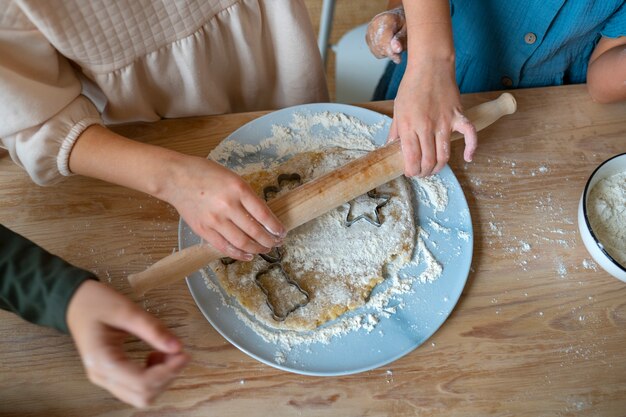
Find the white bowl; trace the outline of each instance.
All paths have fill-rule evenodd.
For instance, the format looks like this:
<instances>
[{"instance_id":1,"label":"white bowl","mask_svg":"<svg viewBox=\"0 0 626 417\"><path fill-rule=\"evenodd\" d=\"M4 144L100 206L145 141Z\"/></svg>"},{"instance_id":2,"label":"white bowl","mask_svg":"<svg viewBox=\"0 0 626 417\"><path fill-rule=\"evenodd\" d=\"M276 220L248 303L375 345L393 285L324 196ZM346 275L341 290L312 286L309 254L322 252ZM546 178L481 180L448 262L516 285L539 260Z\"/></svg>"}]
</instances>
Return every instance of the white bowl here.
<instances>
[{"instance_id":1,"label":"white bowl","mask_svg":"<svg viewBox=\"0 0 626 417\"><path fill-rule=\"evenodd\" d=\"M616 174L626 172L626 153L615 156L605 161L597 167L588 180L586 184L579 204L578 215L578 223L580 234L585 246L592 257L606 272L619 279L626 282L626 268L618 263L604 248L602 243L593 231L588 218L587 205L588 196L591 190L597 182L603 179Z\"/></svg>"}]
</instances>

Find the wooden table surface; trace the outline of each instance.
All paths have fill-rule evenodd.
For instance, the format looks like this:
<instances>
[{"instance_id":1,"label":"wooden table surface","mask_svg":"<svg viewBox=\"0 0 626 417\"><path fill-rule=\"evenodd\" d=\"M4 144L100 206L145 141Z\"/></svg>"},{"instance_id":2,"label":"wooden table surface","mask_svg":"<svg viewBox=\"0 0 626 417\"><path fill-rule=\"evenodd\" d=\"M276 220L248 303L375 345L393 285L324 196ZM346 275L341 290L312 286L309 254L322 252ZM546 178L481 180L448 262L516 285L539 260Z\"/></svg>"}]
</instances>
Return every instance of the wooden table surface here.
<instances>
[{"instance_id":1,"label":"wooden table surface","mask_svg":"<svg viewBox=\"0 0 626 417\"><path fill-rule=\"evenodd\" d=\"M626 150L626 104L602 105L591 102L583 85L515 91L519 110L479 134L479 150L472 164L462 161L462 143L455 143L450 164L465 191L473 221L475 242L472 269L462 297L450 317L430 340L409 354L385 367L356 375L337 377L308 377L281 371L257 362L225 341L202 316L183 281L149 293L144 299L133 296L126 281L127 274L142 270L177 247L178 213L170 206L146 195L90 179L73 177L56 187L40 188L6 157L0 159L0 222L79 266L88 269L163 320L185 343L194 360L156 404L147 410L134 410L88 382L70 337L27 323L7 312L0 311L0 415L39 416L418 416L575 416L626 416L626 285L604 272L589 256L577 232L577 207L586 179L600 162ZM235 129L263 112L174 120L118 127L114 130L136 139L203 156ZM497 96L497 92L462 96L467 108ZM131 354L145 354L147 346L132 340L127 344ZM364 106L391 115L391 101Z\"/></svg>"}]
</instances>

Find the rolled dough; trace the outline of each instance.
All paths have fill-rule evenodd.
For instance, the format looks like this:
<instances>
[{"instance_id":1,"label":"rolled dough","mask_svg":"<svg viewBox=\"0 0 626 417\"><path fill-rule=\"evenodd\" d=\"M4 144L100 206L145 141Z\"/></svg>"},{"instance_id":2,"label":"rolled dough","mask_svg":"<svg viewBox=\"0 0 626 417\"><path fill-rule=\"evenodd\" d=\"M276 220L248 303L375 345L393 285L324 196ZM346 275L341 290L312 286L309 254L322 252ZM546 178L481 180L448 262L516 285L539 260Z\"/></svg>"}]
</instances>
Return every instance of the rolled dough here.
<instances>
[{"instance_id":1,"label":"rolled dough","mask_svg":"<svg viewBox=\"0 0 626 417\"><path fill-rule=\"evenodd\" d=\"M348 204L337 208L289 232L281 249L282 257L278 260L286 277L269 281L264 277L272 264L258 255L250 262L235 262L227 264L219 260L210 264L220 284L228 294L236 298L241 305L260 322L272 328L304 331L313 329L365 303L373 288L384 279L386 272L410 261L415 244L415 228L412 206L411 188L406 179L400 177L376 189L377 194L389 196L384 205L381 198L372 198L365 195ZM329 147L323 151L298 154L280 166L244 176L259 196L264 197L264 189L272 188L271 198L286 191L295 185L288 181L278 184L276 179L298 174L303 182L307 182L336 168L359 156L363 152ZM257 274L262 274L264 288L279 298L284 305L273 305L282 312L302 302L303 294L293 288L285 287L285 279L293 280L308 294L309 302L291 312L281 321L276 319L267 303L268 298L256 281ZM365 220L355 222L349 227L345 224L348 213L353 218L361 214L372 217L378 204L381 223L379 227Z\"/></svg>"}]
</instances>

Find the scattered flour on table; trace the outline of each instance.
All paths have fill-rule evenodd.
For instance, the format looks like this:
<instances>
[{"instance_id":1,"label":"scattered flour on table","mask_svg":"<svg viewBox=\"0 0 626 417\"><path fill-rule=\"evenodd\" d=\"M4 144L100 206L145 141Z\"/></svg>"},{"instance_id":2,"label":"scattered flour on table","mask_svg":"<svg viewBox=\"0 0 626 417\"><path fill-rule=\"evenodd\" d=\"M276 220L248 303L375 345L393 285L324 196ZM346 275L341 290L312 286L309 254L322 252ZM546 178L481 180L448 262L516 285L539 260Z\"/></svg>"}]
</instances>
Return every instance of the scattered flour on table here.
<instances>
[{"instance_id":1,"label":"scattered flour on table","mask_svg":"<svg viewBox=\"0 0 626 417\"><path fill-rule=\"evenodd\" d=\"M486 242L495 256L504 256L523 271L532 271L534 262L545 262L547 257L554 266L554 277L561 279L567 277L569 271L580 268L580 262L573 263L553 255L554 251L574 248L577 243L577 230L570 206L562 204L552 189L536 187L540 177L545 178L559 174L559 170L545 162L516 161L508 159L487 158L488 171L482 173L480 178L471 174L472 165L467 164L463 166L468 173L468 191L479 201L485 201L492 208L486 212L487 217L484 221ZM522 224L516 223L515 216L508 216L513 213L527 213L533 212L535 220ZM505 212L509 220L502 220ZM586 269L594 269L589 267L582 266ZM566 176L563 181L570 180Z\"/></svg>"},{"instance_id":2,"label":"scattered flour on table","mask_svg":"<svg viewBox=\"0 0 626 417\"><path fill-rule=\"evenodd\" d=\"M589 220L593 231L608 253L622 266L626 267L626 172L622 172L611 176L598 181L589 194L587 201L587 205Z\"/></svg>"},{"instance_id":3,"label":"scattered flour on table","mask_svg":"<svg viewBox=\"0 0 626 417\"><path fill-rule=\"evenodd\" d=\"M555 260L555 264L558 275L560 278L564 278L567 274L568 273L567 268L564 263L562 258L558 257Z\"/></svg>"},{"instance_id":4,"label":"scattered flour on table","mask_svg":"<svg viewBox=\"0 0 626 417\"><path fill-rule=\"evenodd\" d=\"M272 134L255 145L239 143L235 141L224 141L210 153L209 158L228 166L236 172L243 174L278 165L295 154L331 147L369 151L375 149L374 135L384 127L384 123L369 125L352 116L331 112L296 114L288 125L272 125ZM271 329L259 323L240 308L232 308L240 319L267 342L279 346L274 358L276 363L282 364L286 361L285 353L291 350L293 346L317 343L327 344L334 338L361 329L369 333L375 329L381 318L389 317L404 307L400 295L412 292L413 283L431 283L441 276L443 267L432 254L426 244L427 234L418 227L412 265L420 265L422 272L412 276L404 272L390 274L360 310L360 314L347 314L312 331L300 331ZM440 178L434 176L427 178L411 178L417 184L419 203L432 207L435 213L443 212L448 207L448 188ZM230 306L232 301L225 299L220 288L213 282L207 270L201 270L202 274L208 287L222 295L222 305ZM465 231L457 230L457 235L468 242L470 235ZM342 256L351 257L350 251L343 251ZM460 213L464 217L470 213Z\"/></svg>"},{"instance_id":5,"label":"scattered flour on table","mask_svg":"<svg viewBox=\"0 0 626 417\"><path fill-rule=\"evenodd\" d=\"M582 266L586 269L597 271L598 269L597 265L593 260L587 259L583 259L582 264Z\"/></svg>"},{"instance_id":6,"label":"scattered flour on table","mask_svg":"<svg viewBox=\"0 0 626 417\"><path fill-rule=\"evenodd\" d=\"M502 236L502 232L501 228L497 226L494 222L489 222L489 227L492 232L494 232L496 236Z\"/></svg>"}]
</instances>

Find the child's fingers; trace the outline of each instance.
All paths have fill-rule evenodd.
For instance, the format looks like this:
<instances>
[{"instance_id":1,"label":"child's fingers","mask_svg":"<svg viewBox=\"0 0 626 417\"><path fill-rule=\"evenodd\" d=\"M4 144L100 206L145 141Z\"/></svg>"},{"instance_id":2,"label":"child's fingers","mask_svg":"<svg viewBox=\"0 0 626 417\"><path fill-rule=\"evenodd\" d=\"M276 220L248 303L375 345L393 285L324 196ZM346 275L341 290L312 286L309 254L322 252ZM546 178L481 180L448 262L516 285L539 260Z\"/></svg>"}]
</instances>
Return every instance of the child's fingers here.
<instances>
[{"instance_id":1,"label":"child's fingers","mask_svg":"<svg viewBox=\"0 0 626 417\"><path fill-rule=\"evenodd\" d=\"M152 403L174 380L189 362L190 358L185 352L173 355L166 355L163 362L145 369L142 376L144 383L145 389L139 391L140 400L144 401L148 404Z\"/></svg>"},{"instance_id":2,"label":"child's fingers","mask_svg":"<svg viewBox=\"0 0 626 417\"><path fill-rule=\"evenodd\" d=\"M241 196L241 202L244 208L261 226L275 238L283 239L286 235L286 230L284 226L267 205L264 201L260 199L257 195L251 191ZM274 244L269 247L277 246Z\"/></svg>"},{"instance_id":3,"label":"child's fingers","mask_svg":"<svg viewBox=\"0 0 626 417\"><path fill-rule=\"evenodd\" d=\"M407 35L406 28L405 24L391 39L388 46L387 56L396 64L400 64L402 60L402 53L406 48L406 39Z\"/></svg>"},{"instance_id":4,"label":"child's fingers","mask_svg":"<svg viewBox=\"0 0 626 417\"><path fill-rule=\"evenodd\" d=\"M220 233L214 229L215 224L205 223L201 223L196 227L192 229L206 242L222 253L227 257L239 260L240 261L251 261L254 255L250 253L242 251L234 246Z\"/></svg>"},{"instance_id":5,"label":"child's fingers","mask_svg":"<svg viewBox=\"0 0 626 417\"><path fill-rule=\"evenodd\" d=\"M108 391L120 400L137 408L146 408L154 400L155 396L150 392L145 391L129 385L125 382L117 382L114 378L110 378L107 374L99 374L99 376L94 378L90 378L91 382L100 387Z\"/></svg>"},{"instance_id":6,"label":"child's fingers","mask_svg":"<svg viewBox=\"0 0 626 417\"><path fill-rule=\"evenodd\" d=\"M93 370L90 376L91 382L107 390L120 399L136 407L142 408L148 406L161 393L166 389L189 361L189 357L185 352L171 355L165 354L161 362L146 368L142 368L136 364L124 358L101 358L103 365Z\"/></svg>"},{"instance_id":7,"label":"child's fingers","mask_svg":"<svg viewBox=\"0 0 626 417\"><path fill-rule=\"evenodd\" d=\"M132 304L119 309L111 314L113 323L106 323L112 327L109 331L109 336L104 336L100 343L95 343L89 346L91 365L88 370L89 377L92 382L108 390L122 400L138 407L144 407L150 404L166 387L189 361L189 356L181 351L182 345L159 320ZM111 336L120 330L135 335L159 351L148 356L149 365L144 367L128 359L123 349L121 340Z\"/></svg>"},{"instance_id":8,"label":"child's fingers","mask_svg":"<svg viewBox=\"0 0 626 417\"><path fill-rule=\"evenodd\" d=\"M423 177L426 176L431 175L437 161L437 156L435 146L435 134L432 129L424 128L418 131L419 142L421 154L422 155L421 159L419 176Z\"/></svg>"},{"instance_id":9,"label":"child's fingers","mask_svg":"<svg viewBox=\"0 0 626 417\"><path fill-rule=\"evenodd\" d=\"M109 391L122 400L138 407L142 407L147 405L147 391L143 385L140 377L141 371L141 367L128 359L123 351L122 346L117 344L104 346L94 345L89 357L89 361L91 364L87 369L87 374L91 382Z\"/></svg>"},{"instance_id":10,"label":"child's fingers","mask_svg":"<svg viewBox=\"0 0 626 417\"><path fill-rule=\"evenodd\" d=\"M165 361L167 354L164 353L159 351L152 351L154 352L150 352L150 353L146 359L146 367L150 367L161 363Z\"/></svg>"},{"instance_id":11,"label":"child's fingers","mask_svg":"<svg viewBox=\"0 0 626 417\"><path fill-rule=\"evenodd\" d=\"M108 390L121 399L139 407L143 407L147 405L167 387L189 361L189 356L185 353L165 354L162 361L155 365L145 368L129 360L124 353L121 346L110 346L99 349L92 355L97 364L88 371L89 378L92 382Z\"/></svg>"},{"instance_id":12,"label":"child's fingers","mask_svg":"<svg viewBox=\"0 0 626 417\"><path fill-rule=\"evenodd\" d=\"M393 33L387 22L387 20L384 15L379 15L373 18L368 28L368 31L366 37L367 43L371 51L375 57L380 59L385 57L388 55L387 46L393 35Z\"/></svg>"},{"instance_id":13,"label":"child's fingers","mask_svg":"<svg viewBox=\"0 0 626 417\"><path fill-rule=\"evenodd\" d=\"M92 379L91 382L96 385L108 391L120 400L137 408L144 408L148 406L150 402L145 395L135 391L124 385L120 384L110 383L106 380L101 381Z\"/></svg>"},{"instance_id":14,"label":"child's fingers","mask_svg":"<svg viewBox=\"0 0 626 417\"><path fill-rule=\"evenodd\" d=\"M406 25L403 25L401 29L394 35L390 42L391 49L393 53L398 54L404 51L406 46L407 32Z\"/></svg>"},{"instance_id":15,"label":"child's fingers","mask_svg":"<svg viewBox=\"0 0 626 417\"><path fill-rule=\"evenodd\" d=\"M387 138L387 143L399 139L399 135L398 133L396 119L394 118L391 123Z\"/></svg>"},{"instance_id":16,"label":"child's fingers","mask_svg":"<svg viewBox=\"0 0 626 417\"><path fill-rule=\"evenodd\" d=\"M391 51L390 46L393 38L398 31L404 24L403 20L398 14L387 11L379 14L374 17L369 24L366 39L372 53L378 58L390 57L395 54Z\"/></svg>"},{"instance_id":17,"label":"child's fingers","mask_svg":"<svg viewBox=\"0 0 626 417\"><path fill-rule=\"evenodd\" d=\"M190 359L189 355L185 353L180 353L173 355L166 355L161 363L146 368L142 376L143 381L157 394L163 391L175 378L188 363Z\"/></svg>"},{"instance_id":18,"label":"child's fingers","mask_svg":"<svg viewBox=\"0 0 626 417\"><path fill-rule=\"evenodd\" d=\"M464 135L465 145L464 157L465 161L470 162L472 161L475 152L477 148L477 133L475 128L471 121L462 114L458 113L454 123L453 124L453 130L463 134Z\"/></svg>"},{"instance_id":19,"label":"child's fingers","mask_svg":"<svg viewBox=\"0 0 626 417\"><path fill-rule=\"evenodd\" d=\"M399 54L393 54L387 57L397 65L401 64L402 60L402 56Z\"/></svg>"},{"instance_id":20,"label":"child's fingers","mask_svg":"<svg viewBox=\"0 0 626 417\"><path fill-rule=\"evenodd\" d=\"M255 241L238 225L237 225L230 220L226 220L221 223L217 231L228 240L229 243L237 249L249 254L264 253L268 252L270 248L263 246Z\"/></svg>"},{"instance_id":21,"label":"child's fingers","mask_svg":"<svg viewBox=\"0 0 626 417\"><path fill-rule=\"evenodd\" d=\"M241 206L239 210L234 211L231 215L231 219L234 224L242 230L245 231L245 234L254 241L269 251L272 247L282 245L283 239L271 233L248 212L245 207Z\"/></svg>"},{"instance_id":22,"label":"child's fingers","mask_svg":"<svg viewBox=\"0 0 626 417\"><path fill-rule=\"evenodd\" d=\"M409 130L405 133L400 133L400 137L404 159L404 171L406 176L410 177L419 175L421 171L421 165L422 153L420 147L420 142L416 132Z\"/></svg>"},{"instance_id":23,"label":"child's fingers","mask_svg":"<svg viewBox=\"0 0 626 417\"><path fill-rule=\"evenodd\" d=\"M136 336L147 343L155 349L167 353L179 353L182 349L182 344L169 330L162 322L129 301L126 306L113 312L105 322L111 326L119 329Z\"/></svg>"},{"instance_id":24,"label":"child's fingers","mask_svg":"<svg viewBox=\"0 0 626 417\"><path fill-rule=\"evenodd\" d=\"M224 236L208 226L202 228L202 233L199 233L202 238L212 246L225 255L223 256L243 261L251 261L254 255L250 253L241 250L232 245Z\"/></svg>"},{"instance_id":25,"label":"child's fingers","mask_svg":"<svg viewBox=\"0 0 626 417\"><path fill-rule=\"evenodd\" d=\"M436 148L437 162L433 171L433 175L441 171L449 160L450 156L450 136L449 131L445 130L438 130L435 136Z\"/></svg>"}]
</instances>

